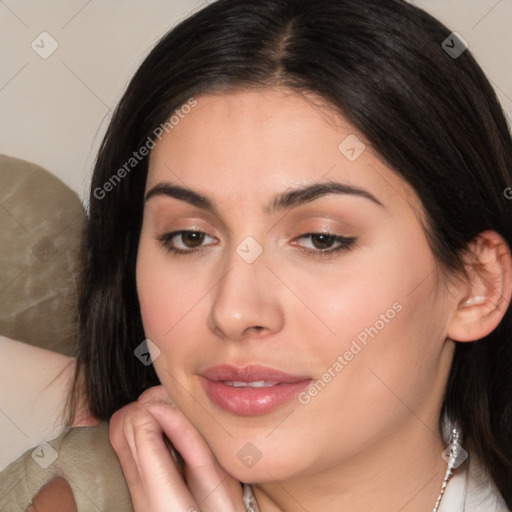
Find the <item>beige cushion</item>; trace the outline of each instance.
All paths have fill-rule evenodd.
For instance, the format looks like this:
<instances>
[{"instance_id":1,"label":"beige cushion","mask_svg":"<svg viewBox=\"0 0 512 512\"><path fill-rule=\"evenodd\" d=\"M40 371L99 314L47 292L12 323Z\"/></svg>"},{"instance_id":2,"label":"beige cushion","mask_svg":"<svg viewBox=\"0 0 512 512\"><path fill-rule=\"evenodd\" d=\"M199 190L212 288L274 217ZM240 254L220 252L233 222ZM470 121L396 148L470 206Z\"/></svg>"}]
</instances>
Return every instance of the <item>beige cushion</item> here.
<instances>
[{"instance_id":1,"label":"beige cushion","mask_svg":"<svg viewBox=\"0 0 512 512\"><path fill-rule=\"evenodd\" d=\"M10 338L70 355L73 354L77 330L75 318L77 266L77 256L85 213L81 201L73 191L52 174L38 166L16 158L0 155L0 334Z\"/></svg>"},{"instance_id":2,"label":"beige cushion","mask_svg":"<svg viewBox=\"0 0 512 512\"><path fill-rule=\"evenodd\" d=\"M27 452L0 473L0 510L7 512L24 512L41 488L57 476L63 477L71 486L79 512L106 511L133 512L130 496L118 459L108 440L108 423L102 423L95 427L75 427L67 430L55 439Z\"/></svg>"}]
</instances>

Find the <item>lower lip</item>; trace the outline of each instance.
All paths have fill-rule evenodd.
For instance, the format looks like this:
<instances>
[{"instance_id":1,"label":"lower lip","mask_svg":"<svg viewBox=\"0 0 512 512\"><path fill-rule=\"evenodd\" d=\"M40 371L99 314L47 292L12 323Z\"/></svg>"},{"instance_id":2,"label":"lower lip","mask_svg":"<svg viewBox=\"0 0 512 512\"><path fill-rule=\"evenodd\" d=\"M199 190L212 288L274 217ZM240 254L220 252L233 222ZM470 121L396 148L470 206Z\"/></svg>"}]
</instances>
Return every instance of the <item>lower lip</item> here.
<instances>
[{"instance_id":1,"label":"lower lip","mask_svg":"<svg viewBox=\"0 0 512 512\"><path fill-rule=\"evenodd\" d=\"M274 410L294 398L305 388L311 383L310 379L303 381L292 383L282 383L269 387L254 388L250 387L237 388L223 384L222 382L214 381L201 377L202 382L206 392L211 401L222 409L235 414L245 416L254 416L266 414Z\"/></svg>"}]
</instances>

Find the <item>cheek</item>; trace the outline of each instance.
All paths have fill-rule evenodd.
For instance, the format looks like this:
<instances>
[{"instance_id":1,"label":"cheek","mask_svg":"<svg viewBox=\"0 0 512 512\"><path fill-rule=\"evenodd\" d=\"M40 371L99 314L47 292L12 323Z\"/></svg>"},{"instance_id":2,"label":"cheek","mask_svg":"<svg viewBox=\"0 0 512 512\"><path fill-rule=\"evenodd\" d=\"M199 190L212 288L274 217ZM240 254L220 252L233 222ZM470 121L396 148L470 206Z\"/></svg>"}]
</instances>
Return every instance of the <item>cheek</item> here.
<instances>
[{"instance_id":1,"label":"cheek","mask_svg":"<svg viewBox=\"0 0 512 512\"><path fill-rule=\"evenodd\" d=\"M145 263L149 263L142 253L138 253L142 256L139 261L137 267L137 288L142 318L146 336L156 342L163 337L168 330L172 327L172 317L171 312L176 311L177 304L172 293L171 283L167 282L162 276L157 266Z\"/></svg>"},{"instance_id":2,"label":"cheek","mask_svg":"<svg viewBox=\"0 0 512 512\"><path fill-rule=\"evenodd\" d=\"M136 273L137 289L145 336L155 344L160 351L160 356L154 360L153 365L161 383L170 391L168 372L174 373L169 367L169 361L179 361L184 358L180 353L184 344L169 342L176 334L180 326L180 320L185 316L184 306L189 300L187 296L187 288L183 288L182 283L176 281L177 276L171 276L165 261L166 255L152 245L151 241L147 241L143 236L140 242L137 259ZM179 295L175 290L180 290Z\"/></svg>"},{"instance_id":3,"label":"cheek","mask_svg":"<svg viewBox=\"0 0 512 512\"><path fill-rule=\"evenodd\" d=\"M349 348L352 340L358 339L363 343L376 337L382 338L383 333L398 329L393 337L399 342L409 336L405 333L400 337L400 329L406 329L404 318L411 314L415 322L428 316L429 306L423 303L429 284L428 277L434 262L427 248L422 247L418 250L408 249L406 245L397 249L396 242L379 239L376 243L378 251L372 247L363 247L334 265L304 267L300 272L290 267L281 269L281 277L301 300L294 315L295 322L302 323L309 317L311 328L316 330L316 336L311 337L311 347L316 352L320 351L338 353ZM317 342L320 334L322 342Z\"/></svg>"},{"instance_id":4,"label":"cheek","mask_svg":"<svg viewBox=\"0 0 512 512\"><path fill-rule=\"evenodd\" d=\"M198 284L202 281L184 271L177 272L170 262L171 256L159 247L155 247L150 240L143 236L139 246L136 270L137 290L145 333L148 338L153 338L156 344L170 335L174 328L188 316L200 299L201 291Z\"/></svg>"},{"instance_id":5,"label":"cheek","mask_svg":"<svg viewBox=\"0 0 512 512\"><path fill-rule=\"evenodd\" d=\"M160 356L154 360L154 367L161 382L171 394L175 387L173 378L183 383L187 380L197 358L205 353L204 346L206 321L208 304L207 295L211 285L205 269L194 268L188 271L182 264L177 271L177 265L171 262L172 256L154 244L152 240L142 235L138 251L136 271L137 289L145 336L159 348Z\"/></svg>"},{"instance_id":6,"label":"cheek","mask_svg":"<svg viewBox=\"0 0 512 512\"><path fill-rule=\"evenodd\" d=\"M302 348L302 352L316 370L316 377L328 379L331 392L321 391L327 401L332 400L347 410L352 410L357 404L370 402L379 408L396 400L391 390L403 392L415 403L436 377L438 363L445 335L444 329L446 315L436 280L434 259L423 237L414 238L411 233L412 244L405 244L397 249L395 241L386 245L385 239L379 242L380 251L377 258L375 252L362 250L354 259L347 259L346 266L328 276L318 277L304 273L300 280L295 279L297 294L307 298L307 303L318 315L319 319L313 327L321 336L313 336L311 330L307 346ZM329 380L329 372L337 377Z\"/></svg>"}]
</instances>

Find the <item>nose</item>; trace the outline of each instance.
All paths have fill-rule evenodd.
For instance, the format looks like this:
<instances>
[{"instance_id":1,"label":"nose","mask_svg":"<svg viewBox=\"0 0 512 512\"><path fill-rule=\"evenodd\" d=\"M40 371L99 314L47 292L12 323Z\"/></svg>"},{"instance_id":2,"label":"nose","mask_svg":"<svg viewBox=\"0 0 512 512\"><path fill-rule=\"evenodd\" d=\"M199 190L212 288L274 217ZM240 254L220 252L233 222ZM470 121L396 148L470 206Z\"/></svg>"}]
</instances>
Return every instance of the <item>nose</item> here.
<instances>
[{"instance_id":1,"label":"nose","mask_svg":"<svg viewBox=\"0 0 512 512\"><path fill-rule=\"evenodd\" d=\"M283 328L284 318L281 302L278 295L278 283L273 275L266 266L263 256L251 263L247 263L234 253L229 262L227 271L214 290L213 300L208 319L209 328L218 336L224 339L238 341L251 337L261 337L271 333L279 332Z\"/></svg>"}]
</instances>

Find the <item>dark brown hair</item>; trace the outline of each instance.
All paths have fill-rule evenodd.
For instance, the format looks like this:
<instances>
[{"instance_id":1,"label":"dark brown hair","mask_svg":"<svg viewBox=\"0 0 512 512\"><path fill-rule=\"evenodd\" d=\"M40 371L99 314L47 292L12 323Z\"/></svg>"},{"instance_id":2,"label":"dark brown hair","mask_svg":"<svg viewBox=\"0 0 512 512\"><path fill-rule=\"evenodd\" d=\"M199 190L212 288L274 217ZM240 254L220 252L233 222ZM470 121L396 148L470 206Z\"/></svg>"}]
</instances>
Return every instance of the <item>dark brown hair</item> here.
<instances>
[{"instance_id":1,"label":"dark brown hair","mask_svg":"<svg viewBox=\"0 0 512 512\"><path fill-rule=\"evenodd\" d=\"M154 47L131 81L114 114L97 158L92 183L88 224L85 231L79 310L80 325L75 395L84 390L93 414L107 421L115 410L134 400L147 388L159 383L153 368L140 363L133 353L144 337L135 283L135 264L142 217L147 161L145 157L105 194L98 192L170 115L190 98L208 92L280 85L321 96L363 133L390 168L411 185L421 199L428 222L426 234L441 268L452 274L463 273L463 257L469 243L483 230L495 230L512 246L511 202L503 194L512 183L512 142L506 119L490 84L468 49L455 59L440 46L451 31L423 11L401 0L218 0L179 24ZM462 428L465 447L479 458L507 503L512 508L512 319L510 306L498 328L484 339L470 343L458 343L443 403L443 413Z\"/></svg>"}]
</instances>

